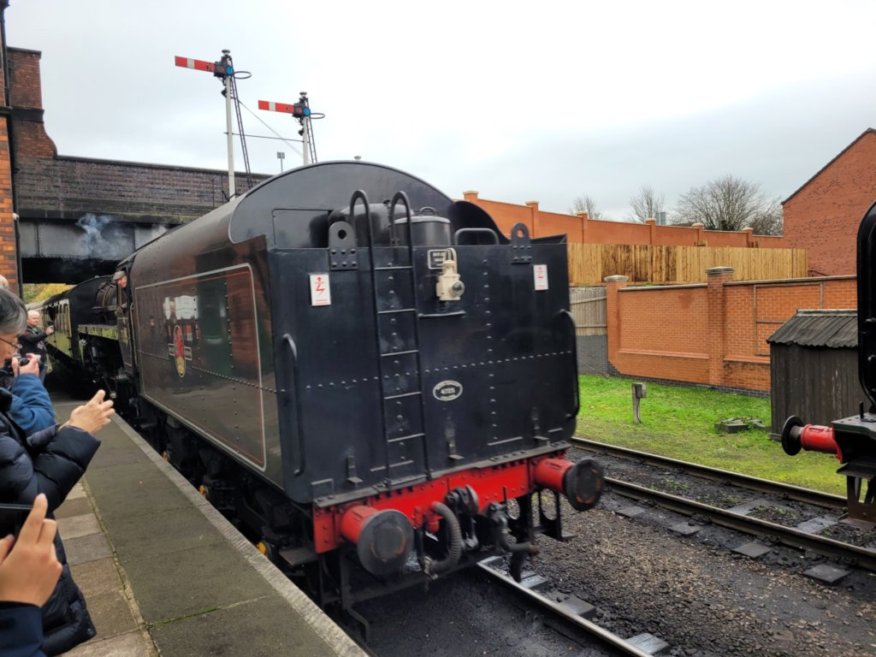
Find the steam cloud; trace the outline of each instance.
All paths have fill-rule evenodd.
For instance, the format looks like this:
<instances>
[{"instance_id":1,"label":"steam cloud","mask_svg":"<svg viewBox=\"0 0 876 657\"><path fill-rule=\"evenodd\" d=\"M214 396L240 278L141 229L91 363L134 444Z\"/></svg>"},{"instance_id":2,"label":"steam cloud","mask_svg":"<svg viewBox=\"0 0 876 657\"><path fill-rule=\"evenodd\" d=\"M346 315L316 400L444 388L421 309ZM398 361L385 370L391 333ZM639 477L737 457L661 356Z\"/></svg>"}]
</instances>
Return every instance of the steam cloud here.
<instances>
[{"instance_id":1,"label":"steam cloud","mask_svg":"<svg viewBox=\"0 0 876 657\"><path fill-rule=\"evenodd\" d=\"M77 251L81 253L84 257L105 260L120 260L128 256L133 250L131 235L115 226L113 215L98 215L91 213L86 213L76 222L76 226L82 229L84 233L79 239Z\"/></svg>"}]
</instances>

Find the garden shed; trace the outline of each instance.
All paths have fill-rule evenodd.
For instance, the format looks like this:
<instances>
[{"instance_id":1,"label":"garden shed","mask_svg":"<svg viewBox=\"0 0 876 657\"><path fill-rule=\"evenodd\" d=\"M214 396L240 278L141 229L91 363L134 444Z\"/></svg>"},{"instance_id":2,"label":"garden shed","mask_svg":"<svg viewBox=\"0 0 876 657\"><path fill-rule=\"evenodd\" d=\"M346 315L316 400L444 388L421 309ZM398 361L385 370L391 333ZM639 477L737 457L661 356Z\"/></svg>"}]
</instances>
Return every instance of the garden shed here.
<instances>
[{"instance_id":1,"label":"garden shed","mask_svg":"<svg viewBox=\"0 0 876 657\"><path fill-rule=\"evenodd\" d=\"M779 438L785 420L792 415L799 416L805 423L829 425L832 421L858 413L859 403L867 399L858 379L857 332L857 313L853 310L799 310L766 340L770 344L771 378L771 436Z\"/></svg>"}]
</instances>

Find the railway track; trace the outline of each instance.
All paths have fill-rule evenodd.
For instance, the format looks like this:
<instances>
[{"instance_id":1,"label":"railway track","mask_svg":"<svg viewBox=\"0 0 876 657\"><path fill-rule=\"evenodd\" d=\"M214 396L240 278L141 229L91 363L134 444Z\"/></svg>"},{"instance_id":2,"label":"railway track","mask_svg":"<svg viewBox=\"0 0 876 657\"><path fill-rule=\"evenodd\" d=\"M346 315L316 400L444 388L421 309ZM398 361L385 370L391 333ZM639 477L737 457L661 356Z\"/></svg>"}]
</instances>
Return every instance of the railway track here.
<instances>
[{"instance_id":1,"label":"railway track","mask_svg":"<svg viewBox=\"0 0 876 657\"><path fill-rule=\"evenodd\" d=\"M653 466L664 473L668 470L673 474L694 477L737 489L737 496L749 498L747 502L734 504L726 508L660 489L661 485L642 485L617 477L605 477L610 490L617 494L633 500L646 501L686 516L706 517L713 523L741 532L771 539L792 547L809 551L871 571L876 571L876 545L860 545L823 535L821 531L838 524L845 509L845 499L837 496L659 456L577 438L572 441L576 448L629 462ZM782 509L788 499L813 508L807 520L796 527L753 516L752 512L760 508ZM862 536L869 536L865 527L861 528ZM751 497L751 493L766 497Z\"/></svg>"},{"instance_id":2,"label":"railway track","mask_svg":"<svg viewBox=\"0 0 876 657\"><path fill-rule=\"evenodd\" d=\"M610 650L612 654L631 657L649 657L668 646L658 638L648 634L639 635L630 639L624 639L585 617L593 610L592 606L572 595L556 591L548 580L535 573L525 574L520 583L516 582L502 567L504 560L500 557L494 557L478 563L478 568L489 577L499 581L530 602L543 608L581 632L594 639ZM656 642L663 645L657 647Z\"/></svg>"}]
</instances>

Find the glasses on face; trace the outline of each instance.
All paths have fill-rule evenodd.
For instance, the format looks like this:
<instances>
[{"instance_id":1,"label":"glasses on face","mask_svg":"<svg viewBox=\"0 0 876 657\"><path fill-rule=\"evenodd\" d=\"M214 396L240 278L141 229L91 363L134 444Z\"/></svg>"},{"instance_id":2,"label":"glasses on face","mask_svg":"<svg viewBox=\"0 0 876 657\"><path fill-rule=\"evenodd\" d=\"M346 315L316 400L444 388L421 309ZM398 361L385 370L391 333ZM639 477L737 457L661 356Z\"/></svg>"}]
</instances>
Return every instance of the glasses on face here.
<instances>
[{"instance_id":1,"label":"glasses on face","mask_svg":"<svg viewBox=\"0 0 876 657\"><path fill-rule=\"evenodd\" d=\"M2 342L6 344L12 348L16 351L18 351L22 348L20 344L16 342L14 343L10 341L3 338L0 338L0 342Z\"/></svg>"}]
</instances>

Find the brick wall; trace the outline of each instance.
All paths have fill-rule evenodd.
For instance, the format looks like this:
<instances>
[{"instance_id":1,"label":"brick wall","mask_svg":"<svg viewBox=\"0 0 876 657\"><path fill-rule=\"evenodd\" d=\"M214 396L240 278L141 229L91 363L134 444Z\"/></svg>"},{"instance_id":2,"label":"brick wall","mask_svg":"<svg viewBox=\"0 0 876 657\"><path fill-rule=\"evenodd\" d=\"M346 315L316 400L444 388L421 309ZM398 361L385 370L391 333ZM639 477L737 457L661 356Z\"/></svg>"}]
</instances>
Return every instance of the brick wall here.
<instances>
[{"instance_id":1,"label":"brick wall","mask_svg":"<svg viewBox=\"0 0 876 657\"><path fill-rule=\"evenodd\" d=\"M783 203L784 213L785 237L792 247L808 249L810 270L821 275L841 275L855 273L856 234L862 217L876 199L876 130L869 129L837 156Z\"/></svg>"},{"instance_id":2,"label":"brick wall","mask_svg":"<svg viewBox=\"0 0 876 657\"><path fill-rule=\"evenodd\" d=\"M751 228L736 232L704 230L701 223L690 227L672 226L657 226L655 219L647 219L644 224L590 219L584 212L573 215L541 211L538 201L530 201L523 205L481 199L476 191L466 191L463 195L465 200L481 207L492 217L504 234L509 235L512 227L517 223L525 223L532 237L565 234L570 242L601 244L732 247L749 248L789 248L783 237L753 235Z\"/></svg>"},{"instance_id":3,"label":"brick wall","mask_svg":"<svg viewBox=\"0 0 876 657\"><path fill-rule=\"evenodd\" d=\"M187 221L202 215L226 201L227 191L227 173L219 171L67 157L58 157L51 159L25 157L20 160L20 166L15 176L19 214L29 219L52 218L78 219L84 213L110 214L124 218L176 223ZM241 174L236 181L239 192L247 188ZM255 176L256 183L265 176Z\"/></svg>"},{"instance_id":4,"label":"brick wall","mask_svg":"<svg viewBox=\"0 0 876 657\"><path fill-rule=\"evenodd\" d=\"M28 159L35 158L53 158L58 154L54 143L46 133L43 121L44 112L42 102L40 75L40 63L41 53L37 51L12 48L7 48L8 58L13 137L16 156L24 156ZM15 165L20 167L20 162Z\"/></svg>"},{"instance_id":5,"label":"brick wall","mask_svg":"<svg viewBox=\"0 0 876 657\"><path fill-rule=\"evenodd\" d=\"M0 65L0 272L8 281L12 290L19 291L19 284L17 272L17 262L15 246L15 228L13 216L12 171L9 138L9 114L10 110L5 101L5 93L6 83L3 67Z\"/></svg>"},{"instance_id":6,"label":"brick wall","mask_svg":"<svg viewBox=\"0 0 876 657\"><path fill-rule=\"evenodd\" d=\"M767 338L798 309L847 309L856 307L856 279L852 276L774 281L734 282L732 268L717 267L709 270L708 284L676 286L627 287L626 277L614 276L606 278L608 329L608 357L611 368L624 375L677 381L767 392L770 387L770 364Z\"/></svg>"},{"instance_id":7,"label":"brick wall","mask_svg":"<svg viewBox=\"0 0 876 657\"><path fill-rule=\"evenodd\" d=\"M0 272L8 281L12 290L19 291L19 285L17 270L15 231L13 215L11 162L8 135L8 118L4 113L0 118ZM0 102L2 102L2 95L0 95Z\"/></svg>"}]
</instances>

